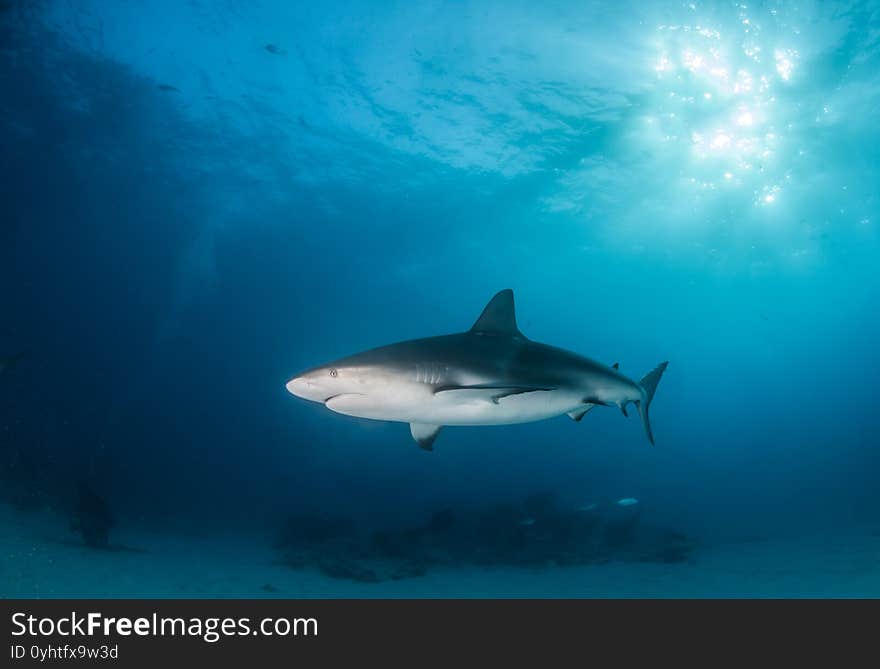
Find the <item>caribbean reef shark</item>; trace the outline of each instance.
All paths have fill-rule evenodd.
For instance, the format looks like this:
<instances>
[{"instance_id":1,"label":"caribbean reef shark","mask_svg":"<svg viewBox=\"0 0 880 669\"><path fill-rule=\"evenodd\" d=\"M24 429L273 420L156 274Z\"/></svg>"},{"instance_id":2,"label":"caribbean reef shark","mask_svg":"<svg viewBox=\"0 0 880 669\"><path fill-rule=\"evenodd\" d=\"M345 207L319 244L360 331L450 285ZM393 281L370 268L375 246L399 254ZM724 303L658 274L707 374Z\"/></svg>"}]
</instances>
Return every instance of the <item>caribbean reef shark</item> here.
<instances>
[{"instance_id":1,"label":"caribbean reef shark","mask_svg":"<svg viewBox=\"0 0 880 669\"><path fill-rule=\"evenodd\" d=\"M288 391L298 397L323 404L330 410L354 417L410 423L412 437L423 448L430 451L442 425L472 426L497 425L532 422L566 414L577 422L595 406L618 406L625 414L628 403L636 404L649 442L654 443L649 417L649 407L659 381L668 363L661 363L637 383L619 372L617 363L610 367L567 351L527 339L516 326L513 290L505 289L494 296L468 332L407 341L370 350L300 373L285 384Z\"/></svg>"}]
</instances>

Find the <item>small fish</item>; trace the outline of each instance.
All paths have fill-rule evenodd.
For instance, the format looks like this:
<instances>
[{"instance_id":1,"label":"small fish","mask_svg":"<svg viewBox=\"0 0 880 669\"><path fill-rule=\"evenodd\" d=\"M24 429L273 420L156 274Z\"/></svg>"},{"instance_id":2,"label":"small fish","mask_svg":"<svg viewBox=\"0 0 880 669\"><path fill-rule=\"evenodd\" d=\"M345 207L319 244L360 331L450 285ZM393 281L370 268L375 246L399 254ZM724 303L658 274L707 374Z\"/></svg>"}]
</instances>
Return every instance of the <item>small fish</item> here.
<instances>
[{"instance_id":1,"label":"small fish","mask_svg":"<svg viewBox=\"0 0 880 669\"><path fill-rule=\"evenodd\" d=\"M639 503L637 499L630 497L626 497L628 498L623 498L617 501L616 504L623 507L633 506Z\"/></svg>"},{"instance_id":2,"label":"small fish","mask_svg":"<svg viewBox=\"0 0 880 669\"><path fill-rule=\"evenodd\" d=\"M172 92L179 93L181 89L179 89L174 86L167 84L159 84L158 87L161 90L167 92Z\"/></svg>"},{"instance_id":3,"label":"small fish","mask_svg":"<svg viewBox=\"0 0 880 669\"><path fill-rule=\"evenodd\" d=\"M270 43L265 45L265 50L270 53L276 55L286 55L287 51L275 45Z\"/></svg>"},{"instance_id":4,"label":"small fish","mask_svg":"<svg viewBox=\"0 0 880 669\"><path fill-rule=\"evenodd\" d=\"M594 503L591 503L586 505L582 506L577 509L578 511L587 513L595 511L598 507L598 504Z\"/></svg>"},{"instance_id":5,"label":"small fish","mask_svg":"<svg viewBox=\"0 0 880 669\"><path fill-rule=\"evenodd\" d=\"M536 522L537 521L533 518L529 517L522 520L520 524L524 526L533 526Z\"/></svg>"}]
</instances>

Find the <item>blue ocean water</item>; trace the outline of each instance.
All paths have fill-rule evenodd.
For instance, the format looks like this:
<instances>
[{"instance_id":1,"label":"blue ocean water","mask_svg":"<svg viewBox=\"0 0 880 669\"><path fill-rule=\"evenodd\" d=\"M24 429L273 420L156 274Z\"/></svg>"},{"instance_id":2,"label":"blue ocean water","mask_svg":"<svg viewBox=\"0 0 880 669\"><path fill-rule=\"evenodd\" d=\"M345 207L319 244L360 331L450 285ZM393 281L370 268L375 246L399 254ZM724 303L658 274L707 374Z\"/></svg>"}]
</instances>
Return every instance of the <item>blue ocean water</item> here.
<instances>
[{"instance_id":1,"label":"blue ocean water","mask_svg":"<svg viewBox=\"0 0 880 669\"><path fill-rule=\"evenodd\" d=\"M0 373L0 498L6 534L0 595L432 594L880 595L880 416L876 408L880 228L880 4L873 2L357 2L207 1L79 2L0 1L0 258L0 359L24 353ZM600 406L577 423L565 418L504 427L446 427L429 453L416 446L406 425L349 418L288 395L283 384L298 371L378 345L469 329L492 294L512 287L524 335L594 358L638 379L662 360L671 361L651 408L656 447L649 446L638 420ZM533 547L534 500L553 498L554 518L591 505L615 510L615 499L638 499L639 523L688 539L677 559L654 561L649 539L637 539L639 550L600 548L563 566L551 548L527 564L456 557L399 580L362 584L308 554L296 565L284 546L290 522L400 532L450 508L464 526L490 509L511 508L525 546ZM111 515L110 552L81 545L82 515L100 516ZM480 533L460 541L494 556L499 549ZM359 564L360 547L341 557L336 545L331 560Z\"/></svg>"}]
</instances>

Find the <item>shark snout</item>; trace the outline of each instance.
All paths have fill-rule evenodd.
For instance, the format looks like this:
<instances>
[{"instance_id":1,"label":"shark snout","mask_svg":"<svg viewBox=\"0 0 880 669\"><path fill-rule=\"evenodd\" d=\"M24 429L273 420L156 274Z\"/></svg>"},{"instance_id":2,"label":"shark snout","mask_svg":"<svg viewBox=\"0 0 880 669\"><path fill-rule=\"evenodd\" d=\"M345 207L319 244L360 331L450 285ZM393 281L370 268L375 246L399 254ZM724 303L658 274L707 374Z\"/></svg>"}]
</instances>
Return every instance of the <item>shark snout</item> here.
<instances>
[{"instance_id":1,"label":"shark snout","mask_svg":"<svg viewBox=\"0 0 880 669\"><path fill-rule=\"evenodd\" d=\"M294 377L287 382L285 386L288 392L299 397L302 387L306 385L305 381L299 377Z\"/></svg>"},{"instance_id":2,"label":"shark snout","mask_svg":"<svg viewBox=\"0 0 880 669\"><path fill-rule=\"evenodd\" d=\"M322 403L333 397L346 392L345 386L337 379L338 371L334 368L318 368L301 373L289 380L285 385L287 391L293 395L306 400Z\"/></svg>"},{"instance_id":3,"label":"shark snout","mask_svg":"<svg viewBox=\"0 0 880 669\"><path fill-rule=\"evenodd\" d=\"M317 384L303 376L298 376L289 380L285 386L288 392L295 396L312 401L323 402L327 394L325 389L319 388Z\"/></svg>"}]
</instances>

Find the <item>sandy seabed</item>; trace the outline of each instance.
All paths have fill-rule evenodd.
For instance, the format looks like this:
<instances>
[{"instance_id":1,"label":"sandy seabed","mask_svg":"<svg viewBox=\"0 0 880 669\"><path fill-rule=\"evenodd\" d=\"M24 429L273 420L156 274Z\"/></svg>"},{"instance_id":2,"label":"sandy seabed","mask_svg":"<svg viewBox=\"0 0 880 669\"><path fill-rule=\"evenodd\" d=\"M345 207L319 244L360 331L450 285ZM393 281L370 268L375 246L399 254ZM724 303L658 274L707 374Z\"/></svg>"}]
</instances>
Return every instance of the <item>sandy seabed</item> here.
<instances>
[{"instance_id":1,"label":"sandy seabed","mask_svg":"<svg viewBox=\"0 0 880 669\"><path fill-rule=\"evenodd\" d=\"M875 527L844 528L833 534L785 537L702 546L689 562L674 564L618 562L577 567L517 568L450 568L430 570L426 576L372 584L333 579L313 569L295 570L277 563L278 556L264 534L193 535L119 531L113 538L115 543L135 550L99 551L80 546L61 519L49 513L20 512L0 504L0 597L156 597L289 597L294 598L359 597L880 597L880 531Z\"/></svg>"}]
</instances>

